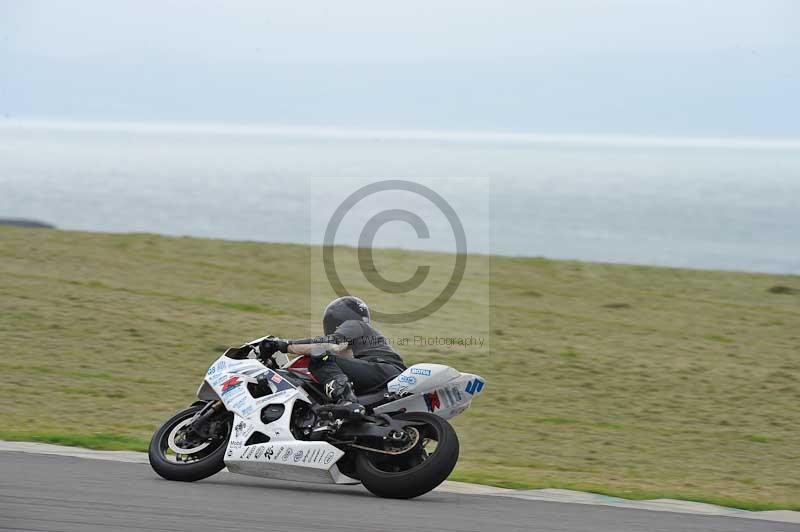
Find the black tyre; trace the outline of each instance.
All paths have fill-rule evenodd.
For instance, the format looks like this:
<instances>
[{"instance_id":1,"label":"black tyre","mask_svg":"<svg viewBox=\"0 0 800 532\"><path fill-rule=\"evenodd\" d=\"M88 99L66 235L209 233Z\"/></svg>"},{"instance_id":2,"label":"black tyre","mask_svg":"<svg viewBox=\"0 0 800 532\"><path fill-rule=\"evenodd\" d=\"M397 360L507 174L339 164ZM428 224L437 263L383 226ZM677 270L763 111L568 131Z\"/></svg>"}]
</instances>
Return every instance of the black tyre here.
<instances>
[{"instance_id":1,"label":"black tyre","mask_svg":"<svg viewBox=\"0 0 800 532\"><path fill-rule=\"evenodd\" d=\"M149 461L154 471L167 480L191 482L210 477L224 468L224 455L231 430L231 421L229 416L212 422L217 429L211 437L205 439L192 435L184 429L192 419L204 407L200 405L191 407L178 413L162 425L153 436L149 448Z\"/></svg>"},{"instance_id":2,"label":"black tyre","mask_svg":"<svg viewBox=\"0 0 800 532\"><path fill-rule=\"evenodd\" d=\"M422 423L421 425L410 425L411 429L417 431L418 435L417 441L409 450L398 455L389 455L366 451L360 452L356 458L356 471L364 486L371 492L379 497L403 499L410 499L424 494L434 489L448 477L457 463L459 452L459 443L455 431L447 421L435 415L426 413L405 413L392 417L396 419Z\"/></svg>"}]
</instances>

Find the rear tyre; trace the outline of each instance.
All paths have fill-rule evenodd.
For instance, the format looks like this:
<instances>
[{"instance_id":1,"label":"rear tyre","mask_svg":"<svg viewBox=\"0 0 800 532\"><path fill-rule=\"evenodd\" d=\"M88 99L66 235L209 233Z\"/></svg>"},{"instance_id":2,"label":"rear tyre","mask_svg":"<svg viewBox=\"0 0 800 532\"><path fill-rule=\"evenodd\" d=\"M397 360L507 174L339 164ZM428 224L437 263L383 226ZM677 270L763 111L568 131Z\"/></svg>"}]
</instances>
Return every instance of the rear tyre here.
<instances>
[{"instance_id":1,"label":"rear tyre","mask_svg":"<svg viewBox=\"0 0 800 532\"><path fill-rule=\"evenodd\" d=\"M204 407L200 405L183 410L164 423L153 436L149 448L149 461L154 471L162 477L168 480L191 482L210 477L224 468L224 455L231 430L231 422L229 418L216 422L218 431L209 438L204 439L190 434L186 428L194 417Z\"/></svg>"},{"instance_id":2,"label":"rear tyre","mask_svg":"<svg viewBox=\"0 0 800 532\"><path fill-rule=\"evenodd\" d=\"M434 489L448 477L457 463L459 452L459 443L455 431L447 421L433 414L415 412L396 415L393 419L417 422L423 424L410 426L420 434L417 443L405 453L394 456L367 451L361 452L356 456L356 471L364 486L371 492L380 497L402 499L410 499L424 494Z\"/></svg>"}]
</instances>

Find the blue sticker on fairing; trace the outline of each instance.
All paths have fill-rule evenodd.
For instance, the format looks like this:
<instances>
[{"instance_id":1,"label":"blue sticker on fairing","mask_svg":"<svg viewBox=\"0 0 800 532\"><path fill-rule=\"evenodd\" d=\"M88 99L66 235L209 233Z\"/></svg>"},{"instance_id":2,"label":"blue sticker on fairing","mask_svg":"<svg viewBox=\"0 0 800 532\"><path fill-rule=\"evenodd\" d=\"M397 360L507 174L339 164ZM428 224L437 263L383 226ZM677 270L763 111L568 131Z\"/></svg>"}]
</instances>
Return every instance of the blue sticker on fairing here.
<instances>
[{"instance_id":1,"label":"blue sticker on fairing","mask_svg":"<svg viewBox=\"0 0 800 532\"><path fill-rule=\"evenodd\" d=\"M398 381L407 384L414 384L418 381L415 377L407 375L402 375L398 377Z\"/></svg>"},{"instance_id":2,"label":"blue sticker on fairing","mask_svg":"<svg viewBox=\"0 0 800 532\"><path fill-rule=\"evenodd\" d=\"M471 395L473 395L476 393L480 393L484 385L484 381L478 378L475 378L467 383L465 391Z\"/></svg>"}]
</instances>

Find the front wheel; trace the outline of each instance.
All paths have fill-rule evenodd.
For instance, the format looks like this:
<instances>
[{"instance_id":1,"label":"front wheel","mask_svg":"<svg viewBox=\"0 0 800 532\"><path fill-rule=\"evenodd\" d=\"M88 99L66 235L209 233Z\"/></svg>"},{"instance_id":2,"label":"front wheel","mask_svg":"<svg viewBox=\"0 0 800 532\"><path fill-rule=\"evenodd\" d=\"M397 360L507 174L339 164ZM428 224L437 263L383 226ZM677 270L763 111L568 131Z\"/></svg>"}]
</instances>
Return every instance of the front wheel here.
<instances>
[{"instance_id":1,"label":"front wheel","mask_svg":"<svg viewBox=\"0 0 800 532\"><path fill-rule=\"evenodd\" d=\"M215 474L224 468L224 455L231 430L231 420L229 414L208 421L208 436L202 437L190 430L190 426L195 417L204 407L200 405L183 410L164 423L153 436L149 448L149 461L154 471L167 480L191 482L203 479Z\"/></svg>"},{"instance_id":2,"label":"front wheel","mask_svg":"<svg viewBox=\"0 0 800 532\"><path fill-rule=\"evenodd\" d=\"M431 491L447 478L457 463L459 452L459 443L455 431L447 421L433 414L413 412L393 416L393 419L414 422L405 429L414 439L409 450L399 454L385 454L363 450L356 456L356 471L364 486L375 495L388 498L407 499L413 498Z\"/></svg>"}]
</instances>

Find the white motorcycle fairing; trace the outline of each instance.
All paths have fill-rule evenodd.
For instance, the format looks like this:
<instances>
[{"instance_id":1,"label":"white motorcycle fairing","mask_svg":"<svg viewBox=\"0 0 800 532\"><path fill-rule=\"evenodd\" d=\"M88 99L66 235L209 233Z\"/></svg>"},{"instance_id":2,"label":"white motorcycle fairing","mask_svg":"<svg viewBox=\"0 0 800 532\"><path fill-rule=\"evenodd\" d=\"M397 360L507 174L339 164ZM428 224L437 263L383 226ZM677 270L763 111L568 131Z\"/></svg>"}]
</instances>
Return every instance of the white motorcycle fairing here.
<instances>
[{"instance_id":1,"label":"white motorcycle fairing","mask_svg":"<svg viewBox=\"0 0 800 532\"><path fill-rule=\"evenodd\" d=\"M360 481L344 475L336 465L345 452L327 442L296 440L290 428L295 403L301 400L310 406L313 402L305 391L253 358L233 359L223 355L209 368L204 382L198 391L198 398L209 399L209 387L234 416L232 432L226 449L224 462L231 472L276 479L342 484L354 484ZM450 367L437 364L417 364L409 368L387 384L387 393L396 399L374 408L375 413L395 412L404 409L408 412L429 412L446 419L452 418L468 408L472 400L484 387L484 380L474 374L463 374ZM268 383L272 393L255 399L248 389L248 383L258 383L257 377ZM273 404L271 411L283 412L269 424L262 421L262 411ZM287 368L292 363L288 362L282 365Z\"/></svg>"},{"instance_id":2,"label":"white motorcycle fairing","mask_svg":"<svg viewBox=\"0 0 800 532\"><path fill-rule=\"evenodd\" d=\"M268 478L325 483L350 484L359 482L341 473L335 464L345 453L327 442L296 440L290 429L291 415L296 401L304 401L310 405L311 401L305 391L295 386L275 372L254 359L235 360L222 355L208 371L204 385L210 385L229 411L234 412L233 429L227 447L224 461L229 471ZM272 394L257 399L252 397L247 388L247 383L255 383L258 376L266 377ZM283 414L277 419L265 425L261 418L261 410L270 405L283 405ZM269 438L269 442L244 445L256 431Z\"/></svg>"},{"instance_id":3,"label":"white motorcycle fairing","mask_svg":"<svg viewBox=\"0 0 800 532\"><path fill-rule=\"evenodd\" d=\"M424 363L411 366L387 384L387 392L404 397L374 408L375 413L385 413L404 409L409 412L429 412L445 419L450 419L460 414L469 407L474 397L482 392L485 382L482 378L474 374L462 373L449 366Z\"/></svg>"}]
</instances>

